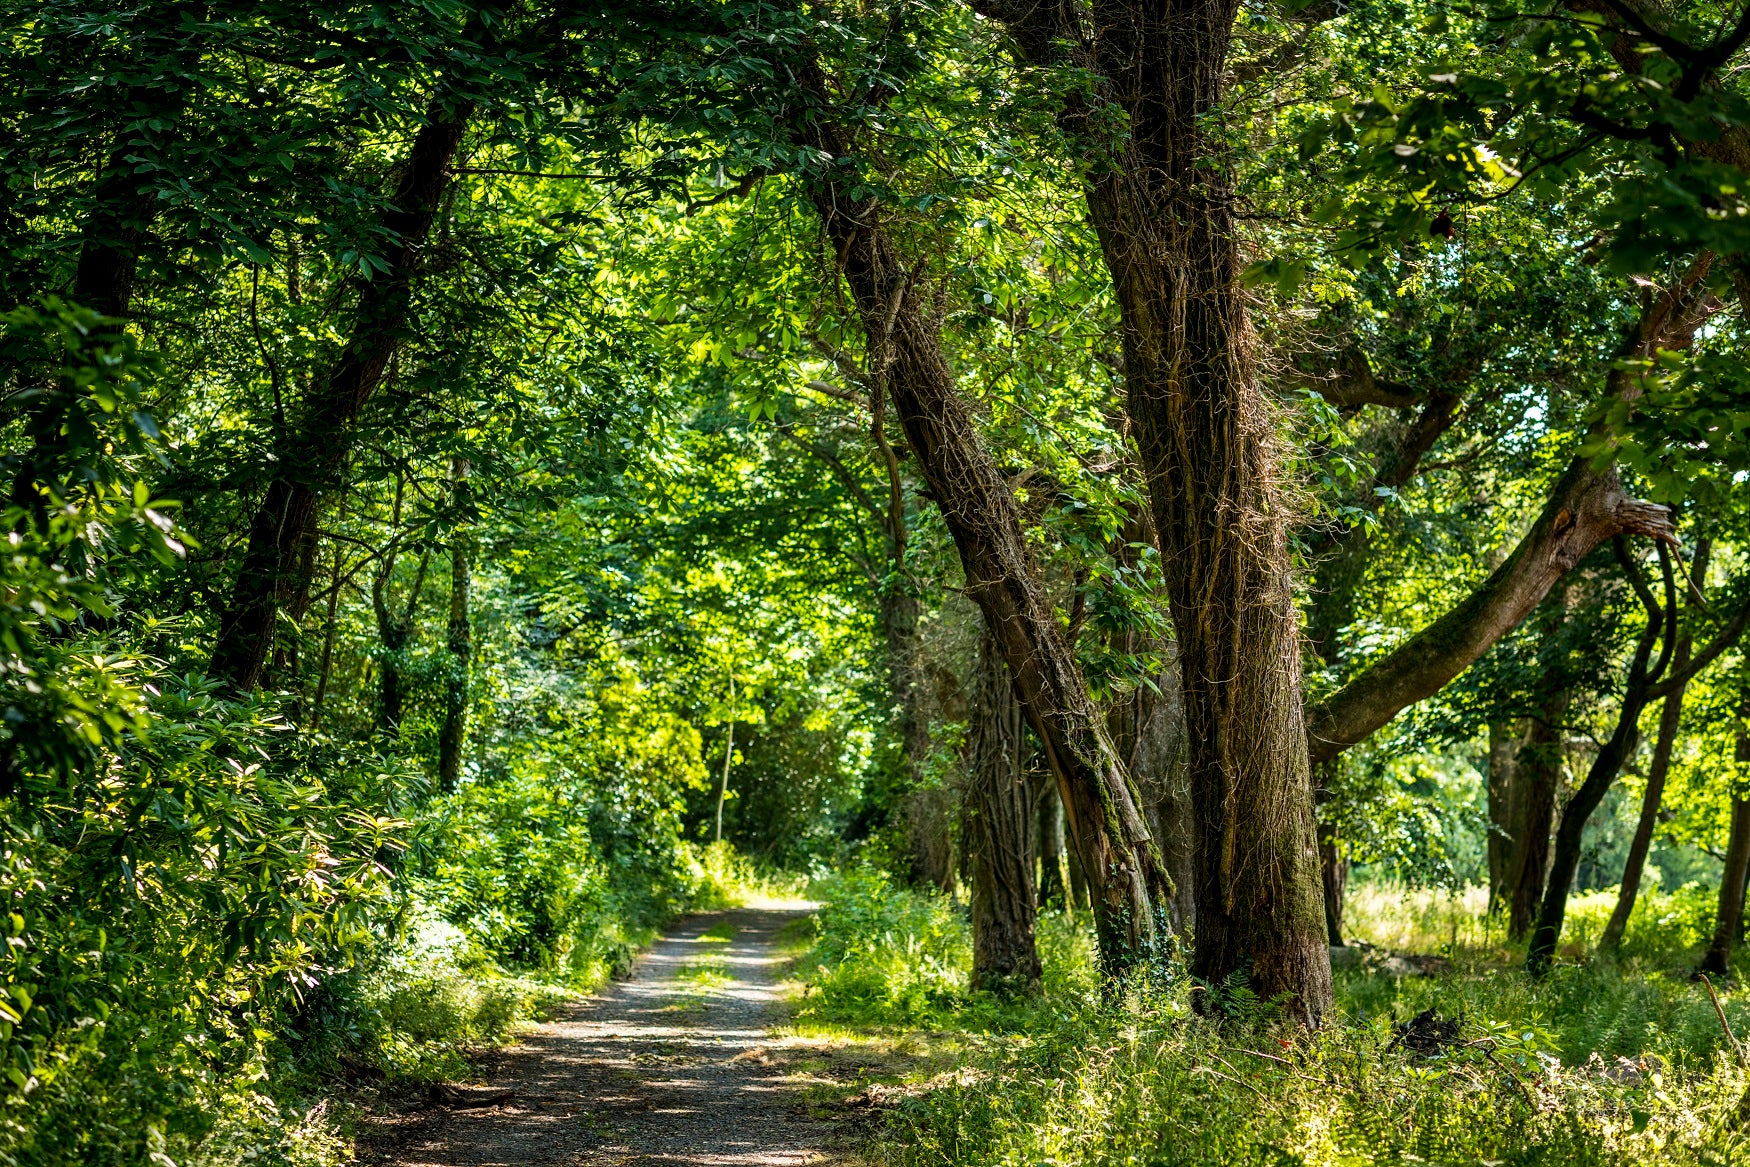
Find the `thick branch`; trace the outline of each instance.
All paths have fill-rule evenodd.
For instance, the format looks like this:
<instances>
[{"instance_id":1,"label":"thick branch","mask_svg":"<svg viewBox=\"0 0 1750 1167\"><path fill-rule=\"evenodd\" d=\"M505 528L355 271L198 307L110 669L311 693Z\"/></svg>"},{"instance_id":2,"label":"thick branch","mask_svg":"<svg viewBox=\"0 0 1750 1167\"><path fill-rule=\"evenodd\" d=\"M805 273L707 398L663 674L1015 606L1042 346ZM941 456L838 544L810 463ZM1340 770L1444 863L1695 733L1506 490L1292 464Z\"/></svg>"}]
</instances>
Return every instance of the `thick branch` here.
<instances>
[{"instance_id":1,"label":"thick branch","mask_svg":"<svg viewBox=\"0 0 1750 1167\"><path fill-rule=\"evenodd\" d=\"M1619 535L1636 534L1666 540L1675 538L1666 508L1627 496L1613 467L1597 471L1586 457L1577 457L1557 483L1539 517L1511 555L1476 591L1438 620L1366 670L1328 700L1308 709L1309 750L1314 762L1328 761L1390 721L1404 708L1438 691L1522 621L1558 580L1603 541Z\"/></svg>"}]
</instances>

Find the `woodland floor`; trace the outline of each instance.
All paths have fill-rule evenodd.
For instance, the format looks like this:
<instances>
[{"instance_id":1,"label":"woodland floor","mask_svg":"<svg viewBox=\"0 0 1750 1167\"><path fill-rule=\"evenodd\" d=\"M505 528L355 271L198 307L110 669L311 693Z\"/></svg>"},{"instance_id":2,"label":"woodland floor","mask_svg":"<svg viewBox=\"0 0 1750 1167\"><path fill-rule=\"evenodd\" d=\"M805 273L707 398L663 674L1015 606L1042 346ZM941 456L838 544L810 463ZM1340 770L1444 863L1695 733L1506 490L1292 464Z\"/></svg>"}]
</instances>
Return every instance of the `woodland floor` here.
<instances>
[{"instance_id":1,"label":"woodland floor","mask_svg":"<svg viewBox=\"0 0 1750 1167\"><path fill-rule=\"evenodd\" d=\"M804 1098L810 1075L783 1051L773 1028L784 1020L783 956L778 935L807 909L750 908L687 917L644 953L629 979L611 985L597 996L575 1002L482 1065L478 1082L444 1091L441 1104L378 1117L364 1140L378 1149L370 1160L395 1167L638 1167L668 1165L787 1167L836 1161L828 1149L833 1129Z\"/></svg>"}]
</instances>

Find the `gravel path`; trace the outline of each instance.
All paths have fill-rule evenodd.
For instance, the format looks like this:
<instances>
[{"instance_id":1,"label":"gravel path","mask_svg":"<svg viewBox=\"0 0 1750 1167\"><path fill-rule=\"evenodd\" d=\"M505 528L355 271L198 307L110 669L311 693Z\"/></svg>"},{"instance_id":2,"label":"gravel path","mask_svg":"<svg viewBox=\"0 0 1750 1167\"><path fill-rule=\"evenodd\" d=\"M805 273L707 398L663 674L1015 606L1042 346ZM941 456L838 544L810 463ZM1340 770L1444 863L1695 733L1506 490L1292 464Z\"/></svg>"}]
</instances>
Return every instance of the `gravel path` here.
<instances>
[{"instance_id":1,"label":"gravel path","mask_svg":"<svg viewBox=\"0 0 1750 1167\"><path fill-rule=\"evenodd\" d=\"M824 1163L825 1124L812 1120L763 1051L780 993L776 933L804 909L740 909L687 918L643 955L630 978L570 1007L505 1053L483 1086L472 1087L461 1102L488 1102L505 1090L515 1093L493 1106L426 1112L395 1133L400 1150L390 1161L403 1167L640 1167L662 1165L785 1167Z\"/></svg>"}]
</instances>

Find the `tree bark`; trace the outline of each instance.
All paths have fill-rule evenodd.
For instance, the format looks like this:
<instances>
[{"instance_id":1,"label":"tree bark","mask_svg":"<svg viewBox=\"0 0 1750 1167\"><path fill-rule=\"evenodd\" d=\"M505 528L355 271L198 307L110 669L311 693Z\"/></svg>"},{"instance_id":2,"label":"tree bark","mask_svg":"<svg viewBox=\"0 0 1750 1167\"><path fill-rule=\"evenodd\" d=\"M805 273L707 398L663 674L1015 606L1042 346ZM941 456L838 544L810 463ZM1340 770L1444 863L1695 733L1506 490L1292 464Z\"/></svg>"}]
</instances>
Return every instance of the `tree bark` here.
<instances>
[{"instance_id":1,"label":"tree bark","mask_svg":"<svg viewBox=\"0 0 1750 1167\"><path fill-rule=\"evenodd\" d=\"M1120 752L1130 766L1144 802L1145 814L1175 888L1167 916L1175 934L1182 937L1194 934L1196 917L1195 816L1191 800L1186 723L1178 666L1170 642L1166 647L1170 655L1167 669L1157 679L1158 695L1142 687L1133 696L1134 713L1127 719L1127 732L1136 735L1132 746L1119 734Z\"/></svg>"},{"instance_id":2,"label":"tree bark","mask_svg":"<svg viewBox=\"0 0 1750 1167\"><path fill-rule=\"evenodd\" d=\"M1241 292L1230 173L1223 145L1204 134L1201 121L1219 105L1235 0L1130 1L1096 4L1084 29L1072 6L983 0L976 6L1007 23L1025 60L1052 64L1070 44L1128 117L1128 140L1088 181L1087 198L1122 314L1127 403L1159 538L1180 656L1189 743L1189 776L1198 829L1194 975L1218 985L1245 969L1252 989L1265 998L1287 994L1294 1014L1315 1025L1331 1006L1332 996L1302 708L1299 619L1293 600L1274 417L1257 381L1251 329ZM1087 105L1072 100L1061 117L1072 134L1086 130Z\"/></svg>"},{"instance_id":3,"label":"tree bark","mask_svg":"<svg viewBox=\"0 0 1750 1167\"><path fill-rule=\"evenodd\" d=\"M849 183L824 175L815 181L814 203L868 338L870 375L876 391L890 393L905 436L960 555L968 597L978 605L1010 669L1027 716L1061 785L1071 840L1087 871L1098 874L1094 911L1103 966L1113 978L1156 955L1160 920L1172 886L1144 820L1135 792L1037 575L1013 495L981 438L941 350L939 331L922 285L924 264L906 264L880 222L883 207ZM800 127L803 143L836 159L854 156L855 140L817 116ZM830 90L818 74L803 81L823 101Z\"/></svg>"},{"instance_id":4,"label":"tree bark","mask_svg":"<svg viewBox=\"0 0 1750 1167\"><path fill-rule=\"evenodd\" d=\"M971 862L971 909L974 945L973 988L1000 992L1037 991L1042 970L1035 943L1034 820L1032 800L1022 771L1023 717L1000 649L987 628L981 636L975 662L975 677L968 755L967 835Z\"/></svg>"},{"instance_id":5,"label":"tree bark","mask_svg":"<svg viewBox=\"0 0 1750 1167\"><path fill-rule=\"evenodd\" d=\"M1515 761L1515 804L1513 808L1513 859L1508 881L1509 937L1520 939L1532 929L1541 903L1550 856L1550 836L1554 824L1557 793L1563 769L1563 739L1568 693L1564 690L1547 695L1518 749Z\"/></svg>"},{"instance_id":6,"label":"tree bark","mask_svg":"<svg viewBox=\"0 0 1750 1167\"><path fill-rule=\"evenodd\" d=\"M1064 866L1064 815L1055 780L1041 784L1035 794L1038 816L1037 838L1040 873L1038 888L1038 905L1040 909L1061 908L1073 911L1073 906L1068 899Z\"/></svg>"},{"instance_id":7,"label":"tree bark","mask_svg":"<svg viewBox=\"0 0 1750 1167\"><path fill-rule=\"evenodd\" d=\"M219 636L208 671L240 691L257 687L272 648L281 608L295 605L311 584L307 573L300 571L299 552L315 526L320 498L340 484L358 417L380 383L408 322L413 280L472 107L454 107L435 102L402 167L399 182L381 223L383 237L395 241L385 257L390 267L370 281L355 280L355 323L345 352L303 405L301 422L281 440L276 473L252 519L242 565L221 618Z\"/></svg>"}]
</instances>

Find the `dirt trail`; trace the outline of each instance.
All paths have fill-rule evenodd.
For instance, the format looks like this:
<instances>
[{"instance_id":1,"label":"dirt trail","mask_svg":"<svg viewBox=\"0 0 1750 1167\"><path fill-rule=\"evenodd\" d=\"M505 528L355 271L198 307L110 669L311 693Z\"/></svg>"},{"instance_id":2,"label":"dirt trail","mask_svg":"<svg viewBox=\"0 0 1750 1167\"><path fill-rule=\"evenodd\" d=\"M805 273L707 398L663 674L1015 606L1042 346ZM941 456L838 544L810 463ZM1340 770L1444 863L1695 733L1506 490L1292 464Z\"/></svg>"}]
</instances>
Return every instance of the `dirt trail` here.
<instances>
[{"instance_id":1,"label":"dirt trail","mask_svg":"<svg viewBox=\"0 0 1750 1167\"><path fill-rule=\"evenodd\" d=\"M795 1091L762 1053L780 996L776 934L803 909L749 909L688 917L641 957L631 978L568 1007L498 1059L482 1086L471 1087L463 1102L482 1102L505 1090L514 1095L489 1107L432 1111L391 1121L398 1150L386 1162L405 1167L638 1167L664 1165L783 1167L825 1163L826 1124L808 1118Z\"/></svg>"}]
</instances>

